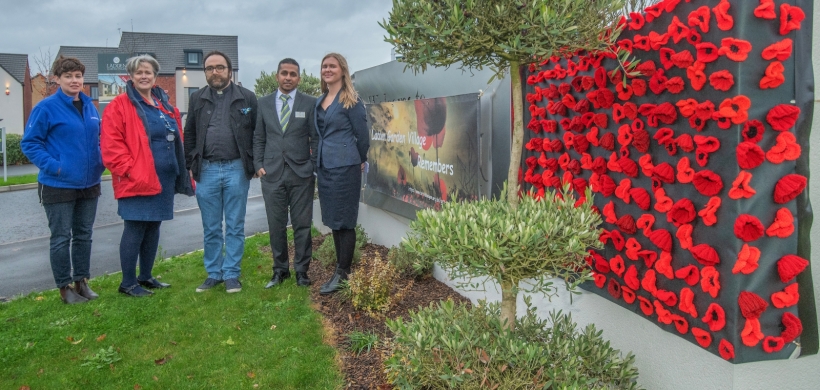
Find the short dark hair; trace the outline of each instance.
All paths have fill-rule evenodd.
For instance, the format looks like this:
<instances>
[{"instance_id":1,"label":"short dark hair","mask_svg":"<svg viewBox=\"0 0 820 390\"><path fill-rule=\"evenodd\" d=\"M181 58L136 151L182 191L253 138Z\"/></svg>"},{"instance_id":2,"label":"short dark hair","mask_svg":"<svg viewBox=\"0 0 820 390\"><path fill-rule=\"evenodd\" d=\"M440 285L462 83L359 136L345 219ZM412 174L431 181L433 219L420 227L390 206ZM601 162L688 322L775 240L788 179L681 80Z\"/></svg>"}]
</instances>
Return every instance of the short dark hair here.
<instances>
[{"instance_id":1,"label":"short dark hair","mask_svg":"<svg viewBox=\"0 0 820 390\"><path fill-rule=\"evenodd\" d=\"M300 73L301 71L300 67L297 61L291 58L283 58L279 63L277 69L277 73L281 70L281 66L284 64L291 64L296 66L297 68L297 73Z\"/></svg>"},{"instance_id":2,"label":"short dark hair","mask_svg":"<svg viewBox=\"0 0 820 390\"><path fill-rule=\"evenodd\" d=\"M229 72L232 74L233 69L231 59L225 54L219 51L215 50L213 50L206 54L203 59L203 65L208 58L214 55L218 55L223 57L226 61Z\"/></svg>"},{"instance_id":3,"label":"short dark hair","mask_svg":"<svg viewBox=\"0 0 820 390\"><path fill-rule=\"evenodd\" d=\"M67 57L60 55L55 61L51 71L53 76L60 77L64 73L69 72L80 71L84 75L85 70L85 66L78 59L74 57Z\"/></svg>"}]
</instances>

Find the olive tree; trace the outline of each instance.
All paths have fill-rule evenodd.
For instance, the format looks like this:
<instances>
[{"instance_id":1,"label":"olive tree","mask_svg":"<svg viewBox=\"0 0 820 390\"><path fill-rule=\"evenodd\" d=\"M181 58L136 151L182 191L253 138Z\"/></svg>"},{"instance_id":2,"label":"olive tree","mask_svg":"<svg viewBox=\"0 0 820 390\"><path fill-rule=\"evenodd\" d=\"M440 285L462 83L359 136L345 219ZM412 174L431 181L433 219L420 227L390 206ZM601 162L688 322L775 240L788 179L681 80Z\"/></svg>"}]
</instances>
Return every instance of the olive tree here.
<instances>
[{"instance_id":1,"label":"olive tree","mask_svg":"<svg viewBox=\"0 0 820 390\"><path fill-rule=\"evenodd\" d=\"M586 191L586 201L579 204L567 187L561 193L547 192L543 200L525 196L517 207L503 201L489 199L467 202L450 202L443 204L440 211L429 209L418 211L416 220L410 223L410 232L404 242L408 250L433 259L454 278L489 278L501 285L501 319L509 329L515 328L516 300L520 280L530 280L531 284L524 291L552 294L556 291L549 278L556 277L566 280L570 291L591 276L586 260L589 248L601 247L597 226L601 223L601 216L592 209L591 192Z\"/></svg>"},{"instance_id":2,"label":"olive tree","mask_svg":"<svg viewBox=\"0 0 820 390\"><path fill-rule=\"evenodd\" d=\"M610 50L613 39L620 33L615 27L627 4L622 0L393 0L393 7L387 19L378 24L388 32L384 40L393 45L402 62L415 71L424 71L428 65L444 67L457 64L462 67L480 69L488 67L495 72L490 81L509 72L511 77L514 117L506 200L515 208L519 200L518 170L520 166L523 143L523 101L520 67L556 55L560 56L574 53L579 50L598 51Z\"/></svg>"}]
</instances>

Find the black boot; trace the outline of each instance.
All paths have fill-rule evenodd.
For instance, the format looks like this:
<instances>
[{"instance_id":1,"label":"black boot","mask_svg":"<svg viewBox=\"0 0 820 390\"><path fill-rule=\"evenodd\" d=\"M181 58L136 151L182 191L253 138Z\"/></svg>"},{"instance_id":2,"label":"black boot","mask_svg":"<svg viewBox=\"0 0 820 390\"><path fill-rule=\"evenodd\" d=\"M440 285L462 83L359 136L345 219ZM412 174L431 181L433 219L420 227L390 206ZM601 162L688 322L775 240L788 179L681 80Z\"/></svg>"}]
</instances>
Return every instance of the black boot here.
<instances>
[{"instance_id":1,"label":"black boot","mask_svg":"<svg viewBox=\"0 0 820 390\"><path fill-rule=\"evenodd\" d=\"M88 286L87 279L83 279L75 282L75 289L76 293L85 298L89 300L93 300L98 298L99 296Z\"/></svg>"},{"instance_id":2,"label":"black boot","mask_svg":"<svg viewBox=\"0 0 820 390\"><path fill-rule=\"evenodd\" d=\"M320 295L328 295L336 292L341 290L343 282L347 280L349 274L349 270L337 269L336 271L330 280L324 284L320 290Z\"/></svg>"},{"instance_id":3,"label":"black boot","mask_svg":"<svg viewBox=\"0 0 820 390\"><path fill-rule=\"evenodd\" d=\"M74 304L83 303L88 301L88 299L76 293L73 288L69 285L62 287L59 290L62 301L67 304Z\"/></svg>"}]
</instances>

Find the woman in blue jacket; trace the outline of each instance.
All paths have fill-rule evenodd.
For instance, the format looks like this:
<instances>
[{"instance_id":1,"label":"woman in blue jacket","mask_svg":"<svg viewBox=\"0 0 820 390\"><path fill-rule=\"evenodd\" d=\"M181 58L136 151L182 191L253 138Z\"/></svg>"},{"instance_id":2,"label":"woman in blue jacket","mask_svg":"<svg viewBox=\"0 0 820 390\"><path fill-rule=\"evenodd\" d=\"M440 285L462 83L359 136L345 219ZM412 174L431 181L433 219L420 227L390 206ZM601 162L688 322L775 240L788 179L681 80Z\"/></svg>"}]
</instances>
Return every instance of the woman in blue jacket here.
<instances>
[{"instance_id":1,"label":"woman in blue jacket","mask_svg":"<svg viewBox=\"0 0 820 390\"><path fill-rule=\"evenodd\" d=\"M315 117L319 138L317 162L317 178L322 218L323 223L331 229L336 250L337 266L334 276L319 289L321 294L330 294L339 290L343 281L348 278L355 248L358 208L361 189L361 176L369 147L369 132L366 121L366 113L364 105L353 87L347 63L344 57L336 53L329 53L323 59L321 65L321 87L324 94L317 99Z\"/></svg>"},{"instance_id":2,"label":"woman in blue jacket","mask_svg":"<svg viewBox=\"0 0 820 390\"><path fill-rule=\"evenodd\" d=\"M91 99L82 92L83 87L85 66L76 58L60 56L54 63L52 72L59 87L55 93L41 101L32 111L21 144L22 152L39 168L38 181L38 193L46 214L51 232L50 243L50 261L53 275L63 301L68 304L76 304L99 298L89 287L92 227L95 219L98 199L101 193L100 184L103 167L100 149L100 121L99 114Z\"/></svg>"}]
</instances>

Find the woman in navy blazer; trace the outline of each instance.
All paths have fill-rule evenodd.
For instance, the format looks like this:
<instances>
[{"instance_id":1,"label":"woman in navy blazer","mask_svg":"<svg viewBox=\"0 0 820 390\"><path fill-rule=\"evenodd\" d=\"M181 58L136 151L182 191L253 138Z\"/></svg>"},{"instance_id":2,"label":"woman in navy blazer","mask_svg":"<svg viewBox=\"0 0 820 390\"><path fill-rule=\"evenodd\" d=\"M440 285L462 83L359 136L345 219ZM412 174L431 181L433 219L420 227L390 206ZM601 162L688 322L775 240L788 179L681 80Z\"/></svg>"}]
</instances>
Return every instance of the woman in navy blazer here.
<instances>
[{"instance_id":1,"label":"woman in navy blazer","mask_svg":"<svg viewBox=\"0 0 820 390\"><path fill-rule=\"evenodd\" d=\"M319 137L317 164L318 189L323 223L331 229L336 250L337 266L333 277L322 286L320 293L324 295L333 293L339 290L343 281L347 279L349 274L355 247L356 235L355 231L361 187L361 175L369 147L369 133L364 105L353 87L347 62L344 57L336 53L329 53L323 58L321 68L321 88L324 94L318 98L314 117Z\"/></svg>"}]
</instances>

